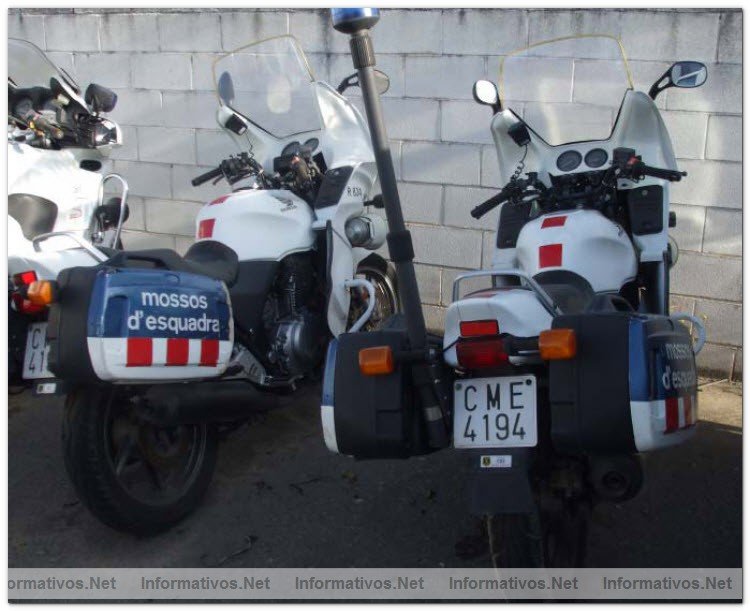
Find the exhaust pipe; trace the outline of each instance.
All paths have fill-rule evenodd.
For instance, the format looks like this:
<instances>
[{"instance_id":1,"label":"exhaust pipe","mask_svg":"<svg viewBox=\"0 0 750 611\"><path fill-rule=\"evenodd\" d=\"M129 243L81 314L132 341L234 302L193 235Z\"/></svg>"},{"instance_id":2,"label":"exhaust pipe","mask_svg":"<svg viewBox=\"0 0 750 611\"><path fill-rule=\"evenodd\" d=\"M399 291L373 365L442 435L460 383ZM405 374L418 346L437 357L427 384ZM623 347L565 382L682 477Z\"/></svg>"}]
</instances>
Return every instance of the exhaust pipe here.
<instances>
[{"instance_id":1,"label":"exhaust pipe","mask_svg":"<svg viewBox=\"0 0 750 611\"><path fill-rule=\"evenodd\" d=\"M173 426L185 424L214 423L242 420L255 413L266 411L279 406L282 398L278 394L261 392L249 382L240 380L196 383L166 384L150 387L144 394L146 418L161 426Z\"/></svg>"}]
</instances>

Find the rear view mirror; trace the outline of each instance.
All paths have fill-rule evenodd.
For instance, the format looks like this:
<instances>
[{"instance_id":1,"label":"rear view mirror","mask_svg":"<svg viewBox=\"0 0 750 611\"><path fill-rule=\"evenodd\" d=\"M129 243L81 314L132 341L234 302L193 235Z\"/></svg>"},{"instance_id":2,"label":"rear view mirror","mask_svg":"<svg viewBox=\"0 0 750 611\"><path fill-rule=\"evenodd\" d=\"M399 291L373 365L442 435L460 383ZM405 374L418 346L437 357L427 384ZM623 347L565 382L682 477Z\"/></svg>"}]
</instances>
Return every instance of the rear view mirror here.
<instances>
[{"instance_id":1,"label":"rear view mirror","mask_svg":"<svg viewBox=\"0 0 750 611\"><path fill-rule=\"evenodd\" d=\"M486 80L478 80L473 87L473 96L475 101L480 104L490 106L494 112L498 112L501 108L498 90L493 82Z\"/></svg>"},{"instance_id":2,"label":"rear view mirror","mask_svg":"<svg viewBox=\"0 0 750 611\"><path fill-rule=\"evenodd\" d=\"M86 90L84 98L85 102L95 113L104 112L111 112L115 107L117 100L117 96L113 91L95 83L91 83Z\"/></svg>"},{"instance_id":3,"label":"rear view mirror","mask_svg":"<svg viewBox=\"0 0 750 611\"><path fill-rule=\"evenodd\" d=\"M228 72L224 71L220 76L218 80L217 87L219 97L222 102L227 105L230 106L234 100L235 96L233 81L231 76Z\"/></svg>"},{"instance_id":4,"label":"rear view mirror","mask_svg":"<svg viewBox=\"0 0 750 611\"><path fill-rule=\"evenodd\" d=\"M707 81L707 68L703 63L692 61L681 61L675 63L654 83L649 91L649 95L653 100L664 90L672 87L685 88L694 88L702 86Z\"/></svg>"},{"instance_id":5,"label":"rear view mirror","mask_svg":"<svg viewBox=\"0 0 750 611\"><path fill-rule=\"evenodd\" d=\"M379 95L385 94L390 89L390 80L386 73L376 69L374 71L375 84ZM340 94L343 94L348 88L352 87L359 86L359 81L358 72L345 77L338 86L336 91Z\"/></svg>"}]
</instances>

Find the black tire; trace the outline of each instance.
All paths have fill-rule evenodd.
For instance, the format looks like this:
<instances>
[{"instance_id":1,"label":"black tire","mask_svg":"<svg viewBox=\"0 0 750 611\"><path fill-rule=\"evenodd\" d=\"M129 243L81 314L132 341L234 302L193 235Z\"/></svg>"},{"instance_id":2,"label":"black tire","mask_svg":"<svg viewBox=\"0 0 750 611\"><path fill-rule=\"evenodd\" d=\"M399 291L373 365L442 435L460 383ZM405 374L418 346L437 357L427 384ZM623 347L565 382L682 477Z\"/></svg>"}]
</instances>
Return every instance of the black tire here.
<instances>
[{"instance_id":1,"label":"black tire","mask_svg":"<svg viewBox=\"0 0 750 611\"><path fill-rule=\"evenodd\" d=\"M579 568L584 567L591 509L589 504L584 499L564 503L556 512L537 512L526 514L508 514L487 516L487 527L491 560L494 568Z\"/></svg>"},{"instance_id":2,"label":"black tire","mask_svg":"<svg viewBox=\"0 0 750 611\"><path fill-rule=\"evenodd\" d=\"M65 467L80 500L101 522L117 530L140 536L153 535L169 529L193 511L201 501L211 481L216 462L218 434L215 426L206 424L160 429L138 419L123 390L110 388L80 388L67 396L63 418L62 436ZM159 487L170 479L160 480L160 469L174 461L174 456L154 456L152 448L144 439L167 431L179 438L179 446L184 448L183 438L192 439L187 445L190 449L187 467L183 468L186 480L173 491ZM123 474L138 467L139 460L147 480L151 477L154 490L148 495L130 490ZM116 443L115 428L123 417L128 417L137 431L136 435L120 436L120 445ZM124 450L127 443L127 456Z\"/></svg>"}]
</instances>

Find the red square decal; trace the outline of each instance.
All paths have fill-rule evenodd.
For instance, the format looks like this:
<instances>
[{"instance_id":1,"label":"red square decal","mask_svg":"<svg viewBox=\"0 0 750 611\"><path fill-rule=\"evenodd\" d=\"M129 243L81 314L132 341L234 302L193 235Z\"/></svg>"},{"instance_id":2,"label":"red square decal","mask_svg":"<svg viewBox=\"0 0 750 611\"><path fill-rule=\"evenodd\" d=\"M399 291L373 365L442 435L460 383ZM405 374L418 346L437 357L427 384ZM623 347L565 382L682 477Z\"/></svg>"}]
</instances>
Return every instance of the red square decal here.
<instances>
[{"instance_id":1,"label":"red square decal","mask_svg":"<svg viewBox=\"0 0 750 611\"><path fill-rule=\"evenodd\" d=\"M198 232L197 239L211 238L213 234L216 219L206 219L199 222Z\"/></svg>"},{"instance_id":2,"label":"red square decal","mask_svg":"<svg viewBox=\"0 0 750 611\"><path fill-rule=\"evenodd\" d=\"M551 244L547 245L539 246L539 268L552 267L560 267L562 264L562 256L563 248L562 244Z\"/></svg>"},{"instance_id":3,"label":"red square decal","mask_svg":"<svg viewBox=\"0 0 750 611\"><path fill-rule=\"evenodd\" d=\"M187 365L189 356L189 339L183 338L167 338L167 349L166 366L182 366Z\"/></svg>"},{"instance_id":4,"label":"red square decal","mask_svg":"<svg viewBox=\"0 0 750 611\"><path fill-rule=\"evenodd\" d=\"M127 338L127 356L126 367L147 367L152 365L153 352L152 349L152 338Z\"/></svg>"},{"instance_id":5,"label":"red square decal","mask_svg":"<svg viewBox=\"0 0 750 611\"><path fill-rule=\"evenodd\" d=\"M219 340L201 340L201 345L200 366L209 366L213 367L217 365L219 353Z\"/></svg>"}]
</instances>

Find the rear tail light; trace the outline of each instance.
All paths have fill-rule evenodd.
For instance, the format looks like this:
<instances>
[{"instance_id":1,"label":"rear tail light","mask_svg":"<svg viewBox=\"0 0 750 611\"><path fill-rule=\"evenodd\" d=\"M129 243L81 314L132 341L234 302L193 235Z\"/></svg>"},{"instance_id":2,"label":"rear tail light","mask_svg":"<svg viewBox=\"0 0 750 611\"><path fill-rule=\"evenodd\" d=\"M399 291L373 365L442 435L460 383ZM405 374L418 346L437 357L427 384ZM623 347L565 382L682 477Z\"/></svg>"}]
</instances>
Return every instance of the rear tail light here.
<instances>
[{"instance_id":1,"label":"rear tail light","mask_svg":"<svg viewBox=\"0 0 750 611\"><path fill-rule=\"evenodd\" d=\"M509 363L509 357L505 350L503 339L499 334L499 326L497 320L464 321L460 323L460 337L456 344L456 352L458 363L462 368L471 369L479 369L496 367Z\"/></svg>"},{"instance_id":2,"label":"rear tail light","mask_svg":"<svg viewBox=\"0 0 750 611\"><path fill-rule=\"evenodd\" d=\"M25 314L37 314L45 310L46 306L33 303L27 297L27 291L31 284L35 283L38 277L35 271L31 270L12 275L15 290L11 295L11 299L16 310Z\"/></svg>"}]
</instances>

